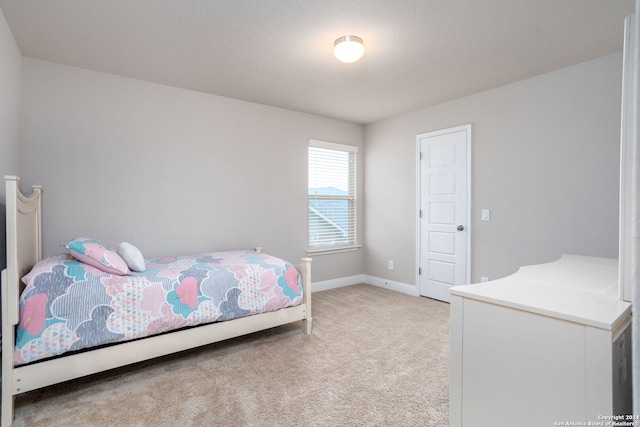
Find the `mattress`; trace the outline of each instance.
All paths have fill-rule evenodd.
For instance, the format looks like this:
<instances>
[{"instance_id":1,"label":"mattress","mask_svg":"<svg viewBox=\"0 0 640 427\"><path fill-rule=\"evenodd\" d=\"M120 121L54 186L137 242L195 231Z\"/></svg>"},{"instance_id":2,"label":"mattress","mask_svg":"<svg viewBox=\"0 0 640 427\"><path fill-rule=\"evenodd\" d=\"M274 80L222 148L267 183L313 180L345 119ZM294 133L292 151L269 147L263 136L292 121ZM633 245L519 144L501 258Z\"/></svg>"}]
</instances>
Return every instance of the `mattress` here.
<instances>
[{"instance_id":1,"label":"mattress","mask_svg":"<svg viewBox=\"0 0 640 427\"><path fill-rule=\"evenodd\" d=\"M58 254L42 260L22 279L26 286L20 297L19 309L20 313L15 350L15 366L22 365L73 351L150 336L186 327L228 320L260 313L274 311L301 304L303 295L302 278L292 264L277 257L251 251L227 251L185 256L145 259L146 271L124 275L110 274L77 260L68 254Z\"/></svg>"}]
</instances>

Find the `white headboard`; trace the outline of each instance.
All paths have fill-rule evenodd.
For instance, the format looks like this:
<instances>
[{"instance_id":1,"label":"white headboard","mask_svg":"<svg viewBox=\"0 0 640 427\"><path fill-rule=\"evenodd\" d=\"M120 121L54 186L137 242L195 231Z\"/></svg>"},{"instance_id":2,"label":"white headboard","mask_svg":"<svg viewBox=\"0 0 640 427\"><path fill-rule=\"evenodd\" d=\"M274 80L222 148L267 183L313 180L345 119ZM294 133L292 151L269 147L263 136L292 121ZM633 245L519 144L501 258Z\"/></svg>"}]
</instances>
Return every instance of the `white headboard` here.
<instances>
[{"instance_id":1,"label":"white headboard","mask_svg":"<svg viewBox=\"0 0 640 427\"><path fill-rule=\"evenodd\" d=\"M37 262L42 258L41 220L41 186L33 185L33 193L29 196L24 196L18 188L19 176L4 176L6 188L6 225L7 259L6 280L4 284L3 295L8 303L6 307L9 322L14 325L18 323L18 300L22 287L20 279Z\"/></svg>"}]
</instances>

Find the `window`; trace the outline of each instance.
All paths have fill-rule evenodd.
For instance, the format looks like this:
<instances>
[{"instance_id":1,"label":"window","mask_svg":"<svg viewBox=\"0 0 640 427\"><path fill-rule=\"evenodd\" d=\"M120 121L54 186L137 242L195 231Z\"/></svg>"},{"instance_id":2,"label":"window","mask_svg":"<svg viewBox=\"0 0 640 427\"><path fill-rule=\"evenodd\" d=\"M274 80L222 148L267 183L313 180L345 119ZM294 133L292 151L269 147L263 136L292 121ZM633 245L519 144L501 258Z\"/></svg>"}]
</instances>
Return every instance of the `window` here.
<instances>
[{"instance_id":1,"label":"window","mask_svg":"<svg viewBox=\"0 0 640 427\"><path fill-rule=\"evenodd\" d=\"M309 175L308 190L309 252L319 253L353 249L357 248L356 201L356 164L358 147L313 140L310 140L308 151L308 171Z\"/></svg>"}]
</instances>

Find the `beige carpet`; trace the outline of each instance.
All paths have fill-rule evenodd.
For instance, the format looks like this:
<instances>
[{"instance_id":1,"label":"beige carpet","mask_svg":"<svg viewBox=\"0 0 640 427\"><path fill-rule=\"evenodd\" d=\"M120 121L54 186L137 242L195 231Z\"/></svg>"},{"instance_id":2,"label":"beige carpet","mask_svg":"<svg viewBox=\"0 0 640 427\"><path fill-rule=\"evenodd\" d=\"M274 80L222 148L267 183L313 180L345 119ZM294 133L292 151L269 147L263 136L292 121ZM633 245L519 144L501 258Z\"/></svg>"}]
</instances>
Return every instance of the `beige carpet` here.
<instances>
[{"instance_id":1,"label":"beige carpet","mask_svg":"<svg viewBox=\"0 0 640 427\"><path fill-rule=\"evenodd\" d=\"M156 360L31 392L17 397L15 427L34 426L345 426L446 426L448 422L449 335L449 305L424 298L410 296L367 285L357 285L314 293L313 298L314 330L311 336L304 335L300 322Z\"/></svg>"}]
</instances>

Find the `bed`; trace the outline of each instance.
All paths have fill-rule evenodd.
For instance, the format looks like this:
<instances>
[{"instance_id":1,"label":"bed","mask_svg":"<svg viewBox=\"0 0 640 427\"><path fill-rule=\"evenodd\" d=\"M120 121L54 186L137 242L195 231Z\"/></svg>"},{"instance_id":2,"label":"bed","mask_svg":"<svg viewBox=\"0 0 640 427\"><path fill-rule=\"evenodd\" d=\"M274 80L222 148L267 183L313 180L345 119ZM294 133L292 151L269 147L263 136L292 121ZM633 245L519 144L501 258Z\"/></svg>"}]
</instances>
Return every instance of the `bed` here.
<instances>
[{"instance_id":1,"label":"bed","mask_svg":"<svg viewBox=\"0 0 640 427\"><path fill-rule=\"evenodd\" d=\"M73 250L78 248L67 243L65 252L42 258L41 225L41 186L34 186L31 196L20 193L17 176L6 176L7 268L2 271L2 427L11 426L14 415L14 399L16 395L61 382L289 323L302 321L304 333L310 334L312 329L310 258L303 258L296 267L283 260L263 253L259 247L249 251L231 251L182 256L146 259L142 271L125 270L110 264L116 271L106 269ZM102 253L93 259L106 260L109 254ZM91 239L72 240L86 244Z\"/></svg>"}]
</instances>

